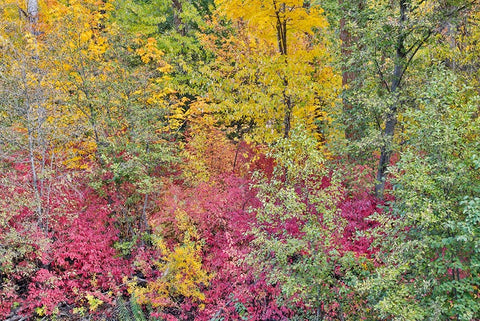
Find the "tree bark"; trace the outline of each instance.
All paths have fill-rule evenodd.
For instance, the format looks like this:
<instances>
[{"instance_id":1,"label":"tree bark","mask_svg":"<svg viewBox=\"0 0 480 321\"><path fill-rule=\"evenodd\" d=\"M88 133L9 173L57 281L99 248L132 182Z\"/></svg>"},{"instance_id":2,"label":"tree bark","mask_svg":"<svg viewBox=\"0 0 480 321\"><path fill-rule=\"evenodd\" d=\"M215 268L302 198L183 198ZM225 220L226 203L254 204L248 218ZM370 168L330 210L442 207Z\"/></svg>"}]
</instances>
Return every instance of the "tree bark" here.
<instances>
[{"instance_id":1,"label":"tree bark","mask_svg":"<svg viewBox=\"0 0 480 321\"><path fill-rule=\"evenodd\" d=\"M288 63L287 40L287 22L284 16L282 19L282 14L284 14L286 10L286 6L284 2L277 6L276 0L273 0L276 22L277 39L278 43L278 48L280 55L284 56L285 60L285 64L287 68ZM283 90L283 101L285 110L284 113L283 126L284 128L283 137L288 139L291 128L291 116L293 108L293 103L291 97L287 93L287 91L289 84L287 77L283 75L283 81L284 85Z\"/></svg>"},{"instance_id":2,"label":"tree bark","mask_svg":"<svg viewBox=\"0 0 480 321\"><path fill-rule=\"evenodd\" d=\"M385 177L386 171L391 159L393 139L397 122L397 113L399 105L401 104L398 92L401 86L402 79L407 63L406 59L407 53L405 47L405 40L406 36L404 28L407 17L408 4L406 0L400 0L399 3L400 10L399 23L399 33L396 46L396 54L390 92L393 95L394 99L387 112L385 127L383 131L383 140L381 148L381 153L377 173L377 183L375 187L375 195L379 198L383 198L385 186Z\"/></svg>"},{"instance_id":3,"label":"tree bark","mask_svg":"<svg viewBox=\"0 0 480 321\"><path fill-rule=\"evenodd\" d=\"M291 102L291 98L284 94L284 98L286 101L285 100L286 109L284 117L284 138L288 138L289 136L290 131L291 127L291 115L292 109Z\"/></svg>"},{"instance_id":4,"label":"tree bark","mask_svg":"<svg viewBox=\"0 0 480 321\"><path fill-rule=\"evenodd\" d=\"M38 0L27 0L27 12L29 21L33 24L36 24L38 21Z\"/></svg>"},{"instance_id":5,"label":"tree bark","mask_svg":"<svg viewBox=\"0 0 480 321\"><path fill-rule=\"evenodd\" d=\"M172 0L173 9L173 13L174 25L176 30L180 35L185 36L186 34L186 30L184 26L182 26L182 21L180 17L180 16L183 11L182 3L178 0Z\"/></svg>"}]
</instances>

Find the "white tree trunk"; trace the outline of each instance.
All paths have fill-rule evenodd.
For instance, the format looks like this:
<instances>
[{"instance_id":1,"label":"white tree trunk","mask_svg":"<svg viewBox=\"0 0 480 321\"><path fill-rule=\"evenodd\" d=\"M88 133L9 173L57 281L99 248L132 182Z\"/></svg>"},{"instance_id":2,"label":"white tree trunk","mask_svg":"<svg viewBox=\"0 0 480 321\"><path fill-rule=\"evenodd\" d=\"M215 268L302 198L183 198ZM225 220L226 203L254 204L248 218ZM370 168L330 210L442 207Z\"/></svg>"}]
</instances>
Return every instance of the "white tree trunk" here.
<instances>
[{"instance_id":1,"label":"white tree trunk","mask_svg":"<svg viewBox=\"0 0 480 321\"><path fill-rule=\"evenodd\" d=\"M27 0L27 11L28 17L31 23L37 23L38 21L38 0Z\"/></svg>"}]
</instances>

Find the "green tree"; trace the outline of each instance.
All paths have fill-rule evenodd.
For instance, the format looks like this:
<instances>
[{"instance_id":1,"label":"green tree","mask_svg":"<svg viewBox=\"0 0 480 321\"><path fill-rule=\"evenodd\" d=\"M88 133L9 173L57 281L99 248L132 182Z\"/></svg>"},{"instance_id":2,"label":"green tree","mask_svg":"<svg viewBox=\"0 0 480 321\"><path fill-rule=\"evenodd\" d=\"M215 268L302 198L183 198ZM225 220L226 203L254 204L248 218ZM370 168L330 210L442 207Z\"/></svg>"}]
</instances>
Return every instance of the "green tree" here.
<instances>
[{"instance_id":1,"label":"green tree","mask_svg":"<svg viewBox=\"0 0 480 321\"><path fill-rule=\"evenodd\" d=\"M259 274L266 275L268 282L278 285L283 290L278 299L279 306L287 306L295 310L295 319L323 320L334 316L340 320L366 317L375 321L375 316L361 304L364 299L350 287L359 278L363 278L368 272L369 261L364 258L359 258L345 250L341 241L346 223L337 207L342 195L339 181L335 174L329 179L330 172L325 155L316 147L317 141L301 128L295 128L290 138L279 139L269 155L277 163L270 178L263 173L257 173L257 182L254 186L258 191L257 195L262 205L253 209L256 215L256 224L252 227L253 241L253 249L249 260Z\"/></svg>"},{"instance_id":2,"label":"green tree","mask_svg":"<svg viewBox=\"0 0 480 321\"><path fill-rule=\"evenodd\" d=\"M193 101L195 96L202 94L205 90L204 78L200 71L202 67L211 56L202 46L199 40L199 35L205 27L206 21L210 16L214 7L214 0L203 0L199 1L181 0L126 1L122 0L117 3L117 8L114 13L115 19L128 32L132 34L139 34L146 38L151 37L156 39L160 50L165 53L165 59L172 67L170 75L172 88L176 90L179 97L186 97Z\"/></svg>"},{"instance_id":3,"label":"green tree","mask_svg":"<svg viewBox=\"0 0 480 321\"><path fill-rule=\"evenodd\" d=\"M359 38L359 43L352 53L351 60L358 61L351 65L351 71L362 74L348 99L357 111L358 126L362 127L365 122L371 123L370 132L367 131L363 141L363 147L379 149L380 157L377 170L377 183L375 190L377 196L383 197L387 170L393 153L399 150L395 139L399 125L399 117L406 109L415 107L412 103L415 96L427 86L425 80L415 76L416 73L434 63L427 54L433 49L444 29L444 22L458 19L462 12L469 10L474 2L468 1L423 1L409 0L387 1L380 0L367 3L364 7L353 8L352 14L358 28L351 36Z\"/></svg>"},{"instance_id":4,"label":"green tree","mask_svg":"<svg viewBox=\"0 0 480 321\"><path fill-rule=\"evenodd\" d=\"M479 136L479 119L475 116L479 97L472 95L468 87L462 85L451 71L439 68L424 74L429 84L428 89L415 99L419 108L404 113L404 139L408 140L408 144L401 153L401 159L393 169L395 201L392 206L392 212L383 214L378 220L381 224L377 244L381 249L377 257L381 265L371 283L365 283L376 308L384 319L391 317L397 320L475 320L480 316L478 301L480 282L479 257L479 224L478 199L480 182L478 156L480 151Z\"/></svg>"}]
</instances>

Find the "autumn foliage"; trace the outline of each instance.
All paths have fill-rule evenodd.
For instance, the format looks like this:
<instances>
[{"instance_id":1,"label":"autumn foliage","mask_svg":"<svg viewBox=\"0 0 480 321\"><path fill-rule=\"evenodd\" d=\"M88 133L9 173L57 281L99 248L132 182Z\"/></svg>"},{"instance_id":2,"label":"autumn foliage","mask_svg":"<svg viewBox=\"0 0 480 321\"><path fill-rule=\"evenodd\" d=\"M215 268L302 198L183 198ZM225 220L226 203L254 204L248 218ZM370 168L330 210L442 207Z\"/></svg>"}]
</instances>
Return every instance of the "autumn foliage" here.
<instances>
[{"instance_id":1,"label":"autumn foliage","mask_svg":"<svg viewBox=\"0 0 480 321\"><path fill-rule=\"evenodd\" d=\"M479 69L475 59L478 40L478 5L467 1L361 1L355 6L345 1L237 1L30 0L24 4L14 0L4 0L0 7L0 318L9 321L42 320L203 320L477 320L480 316L479 221Z\"/></svg>"}]
</instances>

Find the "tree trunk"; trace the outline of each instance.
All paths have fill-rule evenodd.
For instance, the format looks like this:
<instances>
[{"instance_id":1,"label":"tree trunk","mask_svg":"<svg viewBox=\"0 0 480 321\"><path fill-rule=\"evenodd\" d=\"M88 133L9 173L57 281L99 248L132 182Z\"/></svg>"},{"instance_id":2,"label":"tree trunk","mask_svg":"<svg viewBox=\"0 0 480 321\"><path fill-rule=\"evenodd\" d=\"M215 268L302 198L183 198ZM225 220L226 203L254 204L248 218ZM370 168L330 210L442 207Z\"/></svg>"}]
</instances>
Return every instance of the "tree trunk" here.
<instances>
[{"instance_id":1,"label":"tree trunk","mask_svg":"<svg viewBox=\"0 0 480 321\"><path fill-rule=\"evenodd\" d=\"M284 95L284 97L286 100L286 109L284 117L284 138L288 138L289 136L290 131L291 127L291 101L289 96Z\"/></svg>"},{"instance_id":2,"label":"tree trunk","mask_svg":"<svg viewBox=\"0 0 480 321\"><path fill-rule=\"evenodd\" d=\"M286 68L288 66L287 51L287 22L285 18L280 15L286 12L286 7L285 2L278 6L275 0L273 2L274 6L276 22L277 40L278 44L278 48L280 55L284 56ZM293 108L293 103L291 97L287 93L287 91L289 84L287 77L283 75L283 81L284 85L283 90L283 101L285 110L284 113L283 126L284 130L283 137L288 139L291 128L291 116Z\"/></svg>"},{"instance_id":3,"label":"tree trunk","mask_svg":"<svg viewBox=\"0 0 480 321\"><path fill-rule=\"evenodd\" d=\"M398 108L401 102L398 93L407 62L406 59L405 39L406 37L404 28L407 17L407 0L400 0L399 4L400 8L399 27L399 33L396 46L396 54L394 68L390 90L390 94L394 96L394 101L390 106L387 112L385 127L383 134L383 139L380 158L377 173L377 183L375 187L375 195L379 198L383 198L385 186L385 174L390 161L393 149L392 148L394 134L397 121L397 114Z\"/></svg>"},{"instance_id":4,"label":"tree trunk","mask_svg":"<svg viewBox=\"0 0 480 321\"><path fill-rule=\"evenodd\" d=\"M43 94L41 87L40 80L36 79L37 83L33 89L29 83L27 72L30 68L36 77L40 77L40 71L35 60L39 59L37 51L30 56L23 57L24 61L23 68L21 76L23 85L23 96L25 103L26 122L27 130L30 168L32 173L32 183L35 200L38 224L43 231L47 233L48 227L48 221L47 212L44 206L43 198L44 194L44 178L46 159L47 146L42 128L46 118L46 109L42 106ZM26 17L28 20L28 30L34 36L38 35L37 27L39 11L38 0L27 0L27 12ZM42 149L40 152L41 158L40 163L37 167L37 156L38 148ZM27 62L32 58L33 66Z\"/></svg>"},{"instance_id":5,"label":"tree trunk","mask_svg":"<svg viewBox=\"0 0 480 321\"><path fill-rule=\"evenodd\" d=\"M27 0L27 12L30 23L35 24L38 22L38 0Z\"/></svg>"},{"instance_id":6,"label":"tree trunk","mask_svg":"<svg viewBox=\"0 0 480 321\"><path fill-rule=\"evenodd\" d=\"M181 3L180 0L172 0L173 10L173 16L175 29L180 35L185 36L186 34L186 30L184 26L182 26L182 22L180 16L183 11L183 8Z\"/></svg>"},{"instance_id":7,"label":"tree trunk","mask_svg":"<svg viewBox=\"0 0 480 321\"><path fill-rule=\"evenodd\" d=\"M39 35L39 31L37 28L38 21L39 15L38 0L27 0L27 16L29 23L29 30L32 34L36 36Z\"/></svg>"}]
</instances>

